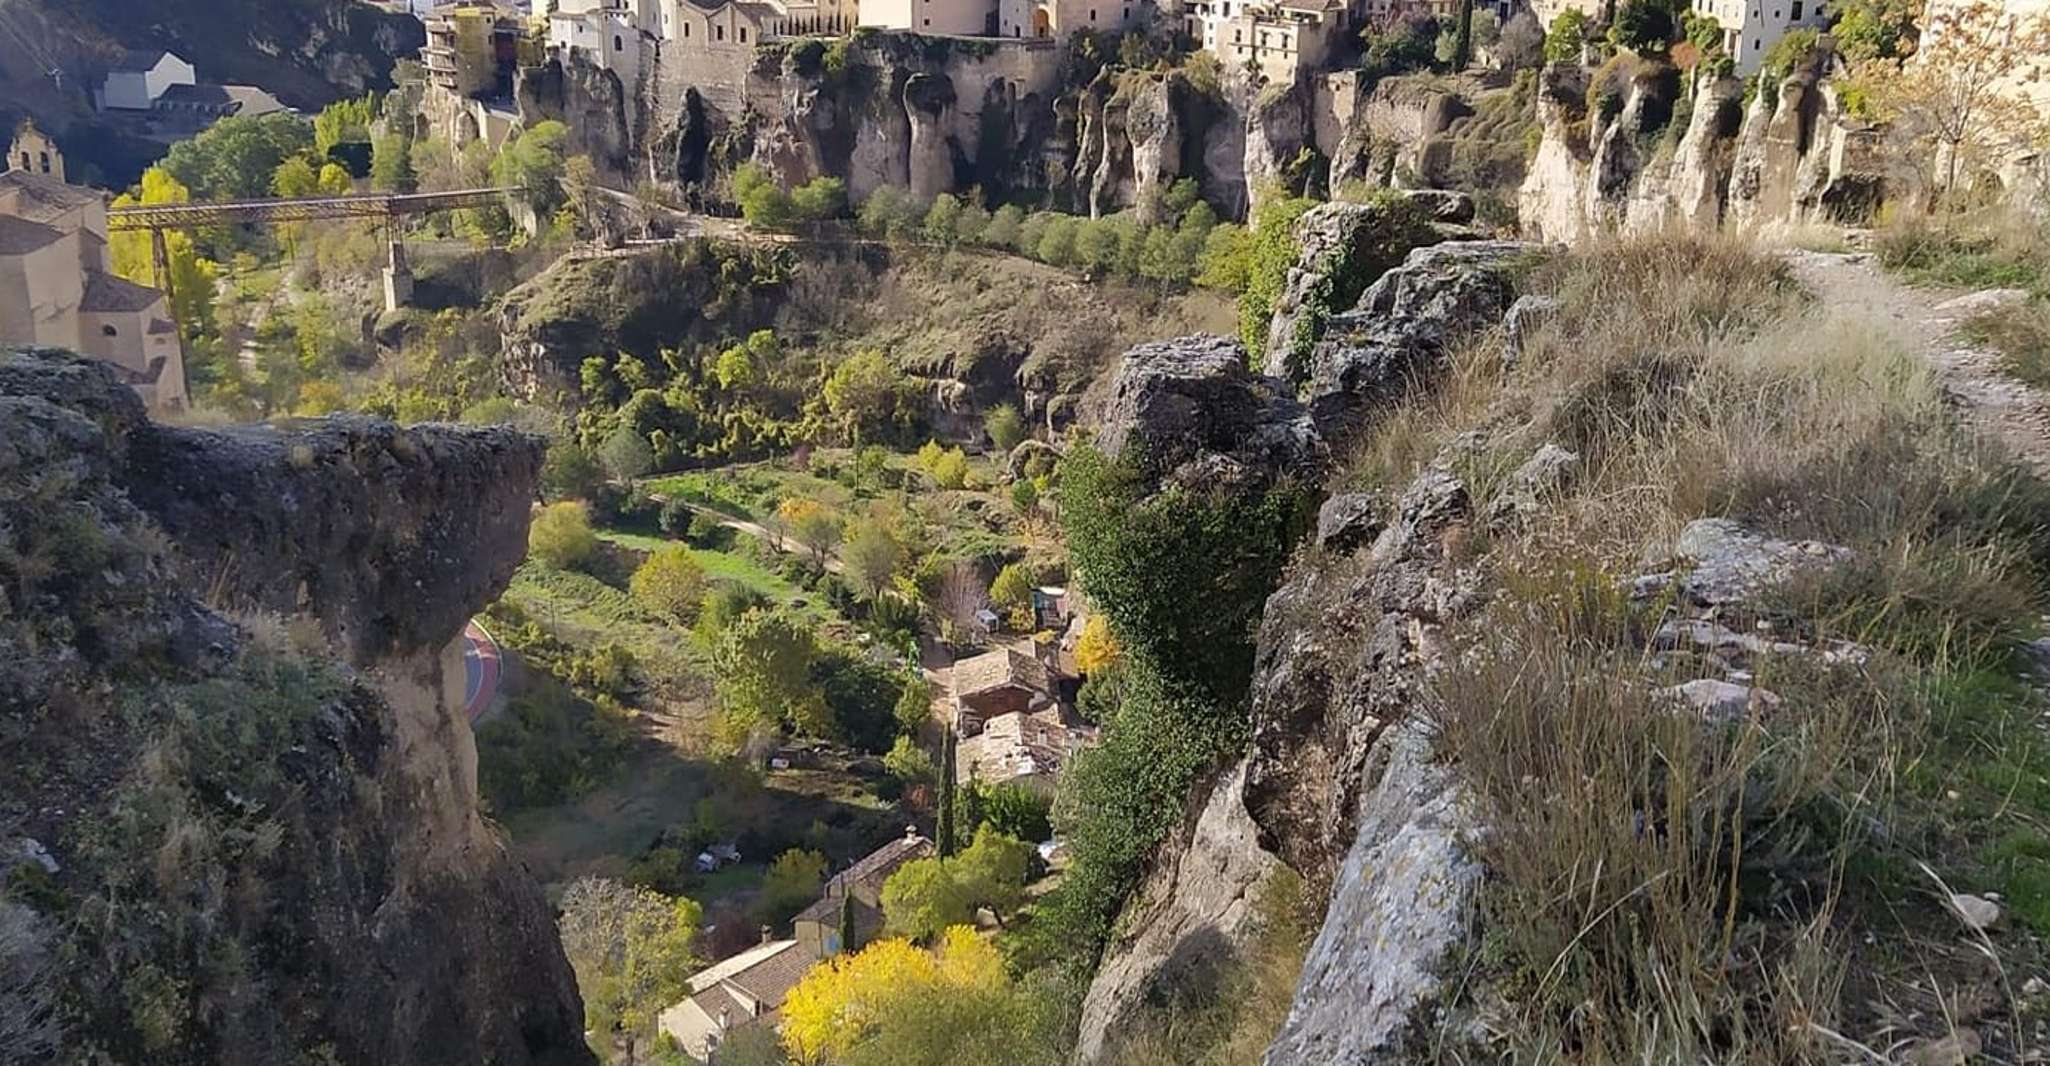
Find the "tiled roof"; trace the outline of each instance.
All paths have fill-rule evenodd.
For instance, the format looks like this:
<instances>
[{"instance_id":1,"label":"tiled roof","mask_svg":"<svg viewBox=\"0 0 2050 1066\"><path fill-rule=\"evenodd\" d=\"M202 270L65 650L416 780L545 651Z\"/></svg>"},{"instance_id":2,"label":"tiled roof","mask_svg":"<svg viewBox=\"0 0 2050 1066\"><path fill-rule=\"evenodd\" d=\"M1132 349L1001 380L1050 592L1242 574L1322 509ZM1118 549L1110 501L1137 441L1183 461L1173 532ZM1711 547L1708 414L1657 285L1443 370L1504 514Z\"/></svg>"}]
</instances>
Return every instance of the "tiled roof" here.
<instances>
[{"instance_id":1,"label":"tiled roof","mask_svg":"<svg viewBox=\"0 0 2050 1066\"><path fill-rule=\"evenodd\" d=\"M722 961L689 977L686 985L695 993L797 946L798 942L794 940L782 940L763 944Z\"/></svg>"},{"instance_id":2,"label":"tiled roof","mask_svg":"<svg viewBox=\"0 0 2050 1066\"><path fill-rule=\"evenodd\" d=\"M157 105L192 106L223 110L244 117L254 117L286 110L285 106L272 95L259 87L243 85L184 84L171 86L158 97Z\"/></svg>"},{"instance_id":3,"label":"tiled roof","mask_svg":"<svg viewBox=\"0 0 2050 1066\"><path fill-rule=\"evenodd\" d=\"M168 54L163 48L154 49L135 49L125 52L124 56L112 69L118 71L144 73L154 69L157 64Z\"/></svg>"},{"instance_id":4,"label":"tiled roof","mask_svg":"<svg viewBox=\"0 0 2050 1066\"><path fill-rule=\"evenodd\" d=\"M832 889L856 885L878 891L891 874L907 862L930 855L933 851L932 841L922 836L908 833L887 843L828 880L826 887L829 894L839 894Z\"/></svg>"},{"instance_id":5,"label":"tiled roof","mask_svg":"<svg viewBox=\"0 0 2050 1066\"><path fill-rule=\"evenodd\" d=\"M38 250L60 240L65 236L63 232L47 225L10 215L0 215L0 255L21 255Z\"/></svg>"},{"instance_id":6,"label":"tiled roof","mask_svg":"<svg viewBox=\"0 0 2050 1066\"><path fill-rule=\"evenodd\" d=\"M134 283L109 273L89 270L85 272L86 283L80 307L81 311L97 313L138 313L148 310L164 298L161 291Z\"/></svg>"},{"instance_id":7,"label":"tiled roof","mask_svg":"<svg viewBox=\"0 0 2050 1066\"><path fill-rule=\"evenodd\" d=\"M957 698L970 696L1011 685L1015 685L1040 692L1050 692L1051 686L1044 666L1028 654L1006 648L980 655L955 663L952 669L953 687Z\"/></svg>"},{"instance_id":8,"label":"tiled roof","mask_svg":"<svg viewBox=\"0 0 2050 1066\"><path fill-rule=\"evenodd\" d=\"M818 960L801 947L792 947L728 978L725 983L736 986L763 1005L764 1010L779 1009L790 989L794 987ZM716 1011L708 1011L713 1017L717 1017Z\"/></svg>"},{"instance_id":9,"label":"tiled roof","mask_svg":"<svg viewBox=\"0 0 2050 1066\"><path fill-rule=\"evenodd\" d=\"M1094 742L1096 735L1094 728L1064 722L1057 708L1049 713L1008 713L990 719L979 734L960 740L956 755L957 781L964 782L977 778L995 783L1022 776L1056 773L1073 752Z\"/></svg>"},{"instance_id":10,"label":"tiled roof","mask_svg":"<svg viewBox=\"0 0 2050 1066\"><path fill-rule=\"evenodd\" d=\"M13 213L34 221L48 221L74 210L103 200L101 194L94 190L71 185L48 176L19 170L0 173L0 196L13 191Z\"/></svg>"}]
</instances>

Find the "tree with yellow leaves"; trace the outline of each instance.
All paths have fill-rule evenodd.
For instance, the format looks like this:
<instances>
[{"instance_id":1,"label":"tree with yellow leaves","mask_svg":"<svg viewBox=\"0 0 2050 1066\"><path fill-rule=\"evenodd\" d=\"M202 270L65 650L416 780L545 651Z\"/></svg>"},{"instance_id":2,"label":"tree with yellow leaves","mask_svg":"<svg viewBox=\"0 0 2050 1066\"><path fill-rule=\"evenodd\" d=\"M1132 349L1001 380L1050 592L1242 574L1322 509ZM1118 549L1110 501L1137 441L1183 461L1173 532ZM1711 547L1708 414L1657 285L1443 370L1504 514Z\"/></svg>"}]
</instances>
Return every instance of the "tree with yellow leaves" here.
<instances>
[{"instance_id":1,"label":"tree with yellow leaves","mask_svg":"<svg viewBox=\"0 0 2050 1066\"><path fill-rule=\"evenodd\" d=\"M2050 118L2034 103L2050 74L2050 13L2017 14L1991 0L1939 0L1931 5L1916 52L1904 60L1877 57L1855 64L1849 84L1864 111L1895 126L1918 144L1941 172L1935 184L1945 198L1955 191L1960 175L1997 164L2003 158L2050 135Z\"/></svg>"},{"instance_id":2,"label":"tree with yellow leaves","mask_svg":"<svg viewBox=\"0 0 2050 1066\"><path fill-rule=\"evenodd\" d=\"M1121 655L1121 649L1104 615L1096 614L1088 617L1075 647L1076 666L1084 676L1095 674L1115 664Z\"/></svg>"},{"instance_id":3,"label":"tree with yellow leaves","mask_svg":"<svg viewBox=\"0 0 2050 1066\"><path fill-rule=\"evenodd\" d=\"M796 1062L840 1066L947 1066L964 1063L1049 1064L1060 1060L1049 1039L1051 1002L1014 985L995 946L964 925L947 930L934 951L928 953L903 940L883 940L852 955L839 955L814 967L787 996L783 1009L783 1045Z\"/></svg>"},{"instance_id":4,"label":"tree with yellow leaves","mask_svg":"<svg viewBox=\"0 0 2050 1066\"><path fill-rule=\"evenodd\" d=\"M170 273L171 311L187 342L212 332L218 265L200 255L190 235L181 231L167 231L164 235ZM111 233L109 239L112 272L138 284L160 288L166 280L156 276L149 231L136 230ZM143 205L187 203L191 198L190 190L162 167L151 167L144 171L137 193L124 193L111 203L116 208Z\"/></svg>"}]
</instances>

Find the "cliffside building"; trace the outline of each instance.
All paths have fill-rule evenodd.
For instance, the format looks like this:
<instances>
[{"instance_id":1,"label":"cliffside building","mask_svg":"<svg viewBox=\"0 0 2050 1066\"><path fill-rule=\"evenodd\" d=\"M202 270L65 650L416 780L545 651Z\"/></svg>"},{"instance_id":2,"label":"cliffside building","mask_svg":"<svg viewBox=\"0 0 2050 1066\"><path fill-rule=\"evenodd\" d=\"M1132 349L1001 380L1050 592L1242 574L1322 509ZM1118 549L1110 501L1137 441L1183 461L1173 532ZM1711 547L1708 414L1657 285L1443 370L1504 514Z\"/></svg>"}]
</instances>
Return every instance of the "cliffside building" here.
<instances>
[{"instance_id":1,"label":"cliffside building","mask_svg":"<svg viewBox=\"0 0 2050 1066\"><path fill-rule=\"evenodd\" d=\"M1736 75L1747 77L1758 70L1766 53L1792 30L1802 28L1823 29L1827 22L1824 0L1693 0L1693 8L1699 14L1715 18L1724 34L1724 50L1732 58Z\"/></svg>"},{"instance_id":2,"label":"cliffside building","mask_svg":"<svg viewBox=\"0 0 2050 1066\"><path fill-rule=\"evenodd\" d=\"M196 84L196 69L181 57L164 50L131 50L108 71L95 98L96 105L103 111L150 111L160 97L174 86Z\"/></svg>"},{"instance_id":3,"label":"cliffside building","mask_svg":"<svg viewBox=\"0 0 2050 1066\"><path fill-rule=\"evenodd\" d=\"M187 395L180 339L164 293L115 276L109 270L106 203L100 193L20 170L0 174L0 344L49 346L73 350L115 366L153 411L176 411L187 405Z\"/></svg>"}]
</instances>

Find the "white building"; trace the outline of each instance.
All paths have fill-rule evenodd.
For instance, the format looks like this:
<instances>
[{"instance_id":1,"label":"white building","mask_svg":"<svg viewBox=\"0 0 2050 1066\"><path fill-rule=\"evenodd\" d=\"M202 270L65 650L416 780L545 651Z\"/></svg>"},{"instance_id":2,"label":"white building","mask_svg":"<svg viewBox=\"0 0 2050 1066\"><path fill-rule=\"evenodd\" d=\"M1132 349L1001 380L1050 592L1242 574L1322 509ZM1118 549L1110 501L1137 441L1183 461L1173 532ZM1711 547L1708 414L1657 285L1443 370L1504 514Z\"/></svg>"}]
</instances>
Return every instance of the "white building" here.
<instances>
[{"instance_id":1,"label":"white building","mask_svg":"<svg viewBox=\"0 0 2050 1066\"><path fill-rule=\"evenodd\" d=\"M1364 22L1370 4L1343 0L1189 0L1181 8L1180 20L1184 31L1228 68L1251 68L1271 82L1293 82L1300 74L1320 69L1342 34Z\"/></svg>"},{"instance_id":2,"label":"white building","mask_svg":"<svg viewBox=\"0 0 2050 1066\"><path fill-rule=\"evenodd\" d=\"M996 28L997 8L996 0L858 0L858 22L860 26L909 31L928 34L977 36L992 35Z\"/></svg>"},{"instance_id":3,"label":"white building","mask_svg":"<svg viewBox=\"0 0 2050 1066\"><path fill-rule=\"evenodd\" d=\"M1120 31L1150 16L1154 0L999 0L998 36L1009 38L1063 38L1077 30Z\"/></svg>"},{"instance_id":4,"label":"white building","mask_svg":"<svg viewBox=\"0 0 2050 1066\"><path fill-rule=\"evenodd\" d=\"M1725 52L1731 57L1736 75L1747 77L1758 70L1765 54L1791 30L1798 28L1822 29L1827 23L1824 0L1693 0L1694 11L1715 19L1723 31Z\"/></svg>"},{"instance_id":5,"label":"white building","mask_svg":"<svg viewBox=\"0 0 2050 1066\"><path fill-rule=\"evenodd\" d=\"M97 106L104 110L148 111L171 86L196 84L196 72L193 66L176 55L165 50L138 50L128 52L121 61L109 70L96 99Z\"/></svg>"}]
</instances>

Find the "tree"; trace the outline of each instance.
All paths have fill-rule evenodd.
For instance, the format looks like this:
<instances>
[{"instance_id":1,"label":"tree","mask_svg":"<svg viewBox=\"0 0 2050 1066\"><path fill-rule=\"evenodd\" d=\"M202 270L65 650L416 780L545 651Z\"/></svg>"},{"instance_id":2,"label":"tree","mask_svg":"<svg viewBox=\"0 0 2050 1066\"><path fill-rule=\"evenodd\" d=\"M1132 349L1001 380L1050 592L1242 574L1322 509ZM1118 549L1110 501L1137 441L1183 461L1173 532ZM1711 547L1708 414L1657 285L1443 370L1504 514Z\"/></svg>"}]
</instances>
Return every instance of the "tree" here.
<instances>
[{"instance_id":1,"label":"tree","mask_svg":"<svg viewBox=\"0 0 2050 1066\"><path fill-rule=\"evenodd\" d=\"M1064 1060L1064 1049L1046 1035L1060 1029L1055 998L1013 985L998 947L965 926L945 930L934 952L923 952L901 939L882 940L854 954L843 954L813 968L785 999L783 1043L796 1061L844 1066L964 1066L1002 1062L1006 1066L1050 1066Z\"/></svg>"},{"instance_id":2,"label":"tree","mask_svg":"<svg viewBox=\"0 0 2050 1066\"><path fill-rule=\"evenodd\" d=\"M790 849L784 852L772 862L763 877L758 915L764 925L779 926L817 898L824 882L828 864L826 856L815 850Z\"/></svg>"},{"instance_id":3,"label":"tree","mask_svg":"<svg viewBox=\"0 0 2050 1066\"><path fill-rule=\"evenodd\" d=\"M1929 19L1913 61L1902 64L1883 59L1866 60L1854 70L1854 81L1868 94L1876 117L1896 123L1935 157L1941 175L1936 185L1946 200L1956 191L1960 171L1988 168L2050 134L2050 121L2029 96L2050 74L2050 13L2016 16L1991 0L1971 0L1938 7Z\"/></svg>"},{"instance_id":4,"label":"tree","mask_svg":"<svg viewBox=\"0 0 2050 1066\"><path fill-rule=\"evenodd\" d=\"M490 165L490 176L497 185L514 189L510 196L544 220L552 216L565 200L561 182L565 169L565 145L568 134L567 127L560 121L544 120L523 131L519 137L507 143Z\"/></svg>"},{"instance_id":5,"label":"tree","mask_svg":"<svg viewBox=\"0 0 2050 1066\"><path fill-rule=\"evenodd\" d=\"M164 234L170 277L171 311L187 341L212 333L218 266L201 256L191 236L181 231L171 231ZM109 234L111 264L117 275L146 286L162 286L166 279L157 278L149 233L141 231L128 231ZM185 203L193 199L190 190L166 169L152 166L144 171L136 195L124 194L113 201L112 207Z\"/></svg>"},{"instance_id":6,"label":"tree","mask_svg":"<svg viewBox=\"0 0 2050 1066\"><path fill-rule=\"evenodd\" d=\"M1009 452L1028 436L1024 421L1015 407L1009 404L1000 404L990 410L985 419L985 428L995 446L1001 451Z\"/></svg>"},{"instance_id":7,"label":"tree","mask_svg":"<svg viewBox=\"0 0 2050 1066\"><path fill-rule=\"evenodd\" d=\"M890 933L918 940L931 940L950 926L969 923L974 916L971 901L945 860L940 858L924 858L906 863L887 879L881 893L886 928Z\"/></svg>"},{"instance_id":8,"label":"tree","mask_svg":"<svg viewBox=\"0 0 2050 1066\"><path fill-rule=\"evenodd\" d=\"M921 674L915 674L904 686L893 712L901 734L915 737L932 717L931 705L933 696L931 687Z\"/></svg>"},{"instance_id":9,"label":"tree","mask_svg":"<svg viewBox=\"0 0 2050 1066\"><path fill-rule=\"evenodd\" d=\"M901 426L906 416L905 403L908 393L908 384L903 375L880 350L865 349L844 360L829 375L822 389L827 408L841 427L847 439L857 446Z\"/></svg>"},{"instance_id":10,"label":"tree","mask_svg":"<svg viewBox=\"0 0 2050 1066\"><path fill-rule=\"evenodd\" d=\"M647 473L655 466L655 455L646 438L629 426L623 424L605 438L600 447L600 458L605 468L613 478L623 481L630 481Z\"/></svg>"},{"instance_id":11,"label":"tree","mask_svg":"<svg viewBox=\"0 0 2050 1066\"><path fill-rule=\"evenodd\" d=\"M650 610L680 624L686 624L696 617L705 593L706 580L704 571L689 548L682 544L668 544L656 550L637 568L630 580L630 590L635 599Z\"/></svg>"},{"instance_id":12,"label":"tree","mask_svg":"<svg viewBox=\"0 0 2050 1066\"><path fill-rule=\"evenodd\" d=\"M1301 246L1294 235L1295 222L1315 204L1306 198L1269 196L1256 210L1250 239L1242 249L1247 260L1243 268L1244 286L1238 301L1240 339L1257 363L1264 353L1269 323L1276 303L1281 295L1287 272L1295 261Z\"/></svg>"},{"instance_id":13,"label":"tree","mask_svg":"<svg viewBox=\"0 0 2050 1066\"><path fill-rule=\"evenodd\" d=\"M809 624L784 611L756 611L746 613L726 626L713 653L715 688L730 733L742 733L757 725L783 725L813 736L829 736L833 726L823 697L810 680L811 666L817 654L816 638Z\"/></svg>"},{"instance_id":14,"label":"tree","mask_svg":"<svg viewBox=\"0 0 2050 1066\"><path fill-rule=\"evenodd\" d=\"M964 208L960 199L948 193L940 193L926 211L923 222L923 232L926 239L938 243L953 244L956 239L958 222Z\"/></svg>"},{"instance_id":15,"label":"tree","mask_svg":"<svg viewBox=\"0 0 2050 1066\"><path fill-rule=\"evenodd\" d=\"M410 192L414 190L416 180L410 157L410 145L403 134L391 133L374 139L370 178L373 189L390 192Z\"/></svg>"},{"instance_id":16,"label":"tree","mask_svg":"<svg viewBox=\"0 0 2050 1066\"><path fill-rule=\"evenodd\" d=\"M343 196L351 194L354 190L353 180L347 169L336 163L329 162L321 168L318 178L318 192L325 196Z\"/></svg>"},{"instance_id":17,"label":"tree","mask_svg":"<svg viewBox=\"0 0 2050 1066\"><path fill-rule=\"evenodd\" d=\"M1568 8L1554 18L1545 38L1543 52L1545 60L1552 63L1566 64L1579 62L1585 45L1587 22L1586 14L1575 8Z\"/></svg>"},{"instance_id":18,"label":"tree","mask_svg":"<svg viewBox=\"0 0 2050 1066\"><path fill-rule=\"evenodd\" d=\"M1526 8L1520 8L1502 28L1495 51L1496 58L1504 68L1513 71L1540 66L1544 60L1545 32L1537 18Z\"/></svg>"},{"instance_id":19,"label":"tree","mask_svg":"<svg viewBox=\"0 0 2050 1066\"><path fill-rule=\"evenodd\" d=\"M1014 509L1021 515L1030 515L1037 509L1041 494L1032 479L1021 478L1012 484L1010 494Z\"/></svg>"},{"instance_id":20,"label":"tree","mask_svg":"<svg viewBox=\"0 0 2050 1066\"><path fill-rule=\"evenodd\" d=\"M989 222L982 230L981 243L994 248L1011 248L1015 246L1025 217L1023 209L1013 204L1007 204L998 208L992 215Z\"/></svg>"},{"instance_id":21,"label":"tree","mask_svg":"<svg viewBox=\"0 0 2050 1066\"><path fill-rule=\"evenodd\" d=\"M1024 901L1024 890L1034 856L1032 845L1002 833L986 822L976 829L971 844L950 863L959 893L971 907L987 907L1000 918L1015 911Z\"/></svg>"},{"instance_id":22,"label":"tree","mask_svg":"<svg viewBox=\"0 0 2050 1066\"><path fill-rule=\"evenodd\" d=\"M823 569L830 560L833 548L840 542L843 529L842 521L838 515L822 506L814 505L800 517L790 523L793 536L812 553L814 561Z\"/></svg>"},{"instance_id":23,"label":"tree","mask_svg":"<svg viewBox=\"0 0 2050 1066\"><path fill-rule=\"evenodd\" d=\"M862 205L857 215L858 223L862 230L880 239L897 240L907 237L921 219L921 210L915 198L905 189L895 186L883 186L873 191Z\"/></svg>"},{"instance_id":24,"label":"tree","mask_svg":"<svg viewBox=\"0 0 2050 1066\"><path fill-rule=\"evenodd\" d=\"M870 520L856 523L842 553L848 575L867 599L873 600L887 588L903 558L903 551L897 541L881 523Z\"/></svg>"},{"instance_id":25,"label":"tree","mask_svg":"<svg viewBox=\"0 0 2050 1066\"><path fill-rule=\"evenodd\" d=\"M1899 60L1915 51L1917 34L1916 19L1924 6L1916 0L1830 0L1828 11L1834 21L1830 31L1840 55L1853 65L1872 60Z\"/></svg>"},{"instance_id":26,"label":"tree","mask_svg":"<svg viewBox=\"0 0 2050 1066\"><path fill-rule=\"evenodd\" d=\"M1001 569L990 587L990 599L993 605L1006 612L1015 613L1021 610L1029 610L1034 582L1032 573L1022 563L1010 563Z\"/></svg>"},{"instance_id":27,"label":"tree","mask_svg":"<svg viewBox=\"0 0 2050 1066\"><path fill-rule=\"evenodd\" d=\"M941 624L943 639L960 642L979 631L981 624L977 616L989 606L988 590L974 565L966 562L956 562L947 566L941 573L933 606Z\"/></svg>"},{"instance_id":28,"label":"tree","mask_svg":"<svg viewBox=\"0 0 2050 1066\"><path fill-rule=\"evenodd\" d=\"M931 783L936 779L937 771L932 757L909 735L900 735L884 759L885 768L906 785Z\"/></svg>"},{"instance_id":29,"label":"tree","mask_svg":"<svg viewBox=\"0 0 2050 1066\"><path fill-rule=\"evenodd\" d=\"M315 141L312 127L295 115L279 112L260 116L231 116L223 118L195 137L173 144L160 166L201 199L251 199L266 196L277 168L289 157L306 154Z\"/></svg>"},{"instance_id":30,"label":"tree","mask_svg":"<svg viewBox=\"0 0 2050 1066\"><path fill-rule=\"evenodd\" d=\"M314 116L312 123L314 153L321 159L327 159L332 148L344 143L361 142L370 139L370 126L376 116L376 102L373 96L367 94L359 98L345 98L329 104Z\"/></svg>"},{"instance_id":31,"label":"tree","mask_svg":"<svg viewBox=\"0 0 2050 1066\"><path fill-rule=\"evenodd\" d=\"M767 609L771 604L761 592L750 586L733 582L720 582L712 585L710 591L704 598L698 614L697 632L706 642L715 644L728 628L752 611Z\"/></svg>"},{"instance_id":32,"label":"tree","mask_svg":"<svg viewBox=\"0 0 2050 1066\"><path fill-rule=\"evenodd\" d=\"M839 912L839 933L842 952L854 952L860 949L858 930L855 919L852 893L843 895Z\"/></svg>"},{"instance_id":33,"label":"tree","mask_svg":"<svg viewBox=\"0 0 2050 1066\"><path fill-rule=\"evenodd\" d=\"M1077 667L1085 677L1110 668L1118 661L1121 651L1105 617L1099 613L1088 616L1074 651Z\"/></svg>"},{"instance_id":34,"label":"tree","mask_svg":"<svg viewBox=\"0 0 2050 1066\"><path fill-rule=\"evenodd\" d=\"M688 978L702 963L691 950L703 913L695 902L606 879L585 877L572 882L562 896L559 927L564 951L575 972L585 1006L588 1029L601 1034L624 1033L636 1043L653 1028L658 1013L688 994Z\"/></svg>"},{"instance_id":35,"label":"tree","mask_svg":"<svg viewBox=\"0 0 2050 1066\"><path fill-rule=\"evenodd\" d=\"M956 844L955 797L956 792L957 754L956 731L948 727L944 732L940 773L938 805L935 831L938 855L943 859L953 855Z\"/></svg>"},{"instance_id":36,"label":"tree","mask_svg":"<svg viewBox=\"0 0 2050 1066\"><path fill-rule=\"evenodd\" d=\"M565 499L592 500L606 484L604 470L590 452L567 436L552 440L545 453L540 476L540 484L544 497L559 500Z\"/></svg>"},{"instance_id":37,"label":"tree","mask_svg":"<svg viewBox=\"0 0 2050 1066\"><path fill-rule=\"evenodd\" d=\"M1362 69L1371 79L1427 68L1434 62L1441 26L1426 10L1418 9L1393 14L1369 25L1362 33L1363 46Z\"/></svg>"},{"instance_id":38,"label":"tree","mask_svg":"<svg viewBox=\"0 0 2050 1066\"><path fill-rule=\"evenodd\" d=\"M791 206L796 216L803 221L823 221L841 217L847 210L847 193L844 181L835 177L821 176L796 188L791 195Z\"/></svg>"},{"instance_id":39,"label":"tree","mask_svg":"<svg viewBox=\"0 0 2050 1066\"><path fill-rule=\"evenodd\" d=\"M1646 57L1661 57L1667 53L1674 34L1673 14L1662 0L1626 0L1619 9L1609 31L1610 41Z\"/></svg>"},{"instance_id":40,"label":"tree","mask_svg":"<svg viewBox=\"0 0 2050 1066\"><path fill-rule=\"evenodd\" d=\"M734 198L741 208L743 217L750 225L775 230L787 228L795 217L792 201L765 168L753 163L744 163L733 172L732 187Z\"/></svg>"},{"instance_id":41,"label":"tree","mask_svg":"<svg viewBox=\"0 0 2050 1066\"><path fill-rule=\"evenodd\" d=\"M968 470L968 460L962 449L958 447L944 451L935 457L929 469L937 486L943 489L961 489L966 485Z\"/></svg>"},{"instance_id":42,"label":"tree","mask_svg":"<svg viewBox=\"0 0 2050 1066\"><path fill-rule=\"evenodd\" d=\"M1460 0L1454 48L1450 57L1451 68L1454 73L1463 72L1470 63L1474 36L1473 22L1474 18L1474 0Z\"/></svg>"},{"instance_id":43,"label":"tree","mask_svg":"<svg viewBox=\"0 0 2050 1066\"><path fill-rule=\"evenodd\" d=\"M591 526L587 505L579 501L548 504L533 518L529 538L530 553L555 569L571 569L583 563L597 551L598 540Z\"/></svg>"},{"instance_id":44,"label":"tree","mask_svg":"<svg viewBox=\"0 0 2050 1066\"><path fill-rule=\"evenodd\" d=\"M305 156L293 156L282 162L274 172L271 185L271 192L278 197L291 198L312 196L318 188L318 174Z\"/></svg>"},{"instance_id":45,"label":"tree","mask_svg":"<svg viewBox=\"0 0 2050 1066\"><path fill-rule=\"evenodd\" d=\"M980 811L977 829L989 827L1002 834L1023 841L1042 841L1052 837L1051 802L1044 796L1021 784L1006 783L992 787L980 788L977 805Z\"/></svg>"}]
</instances>

